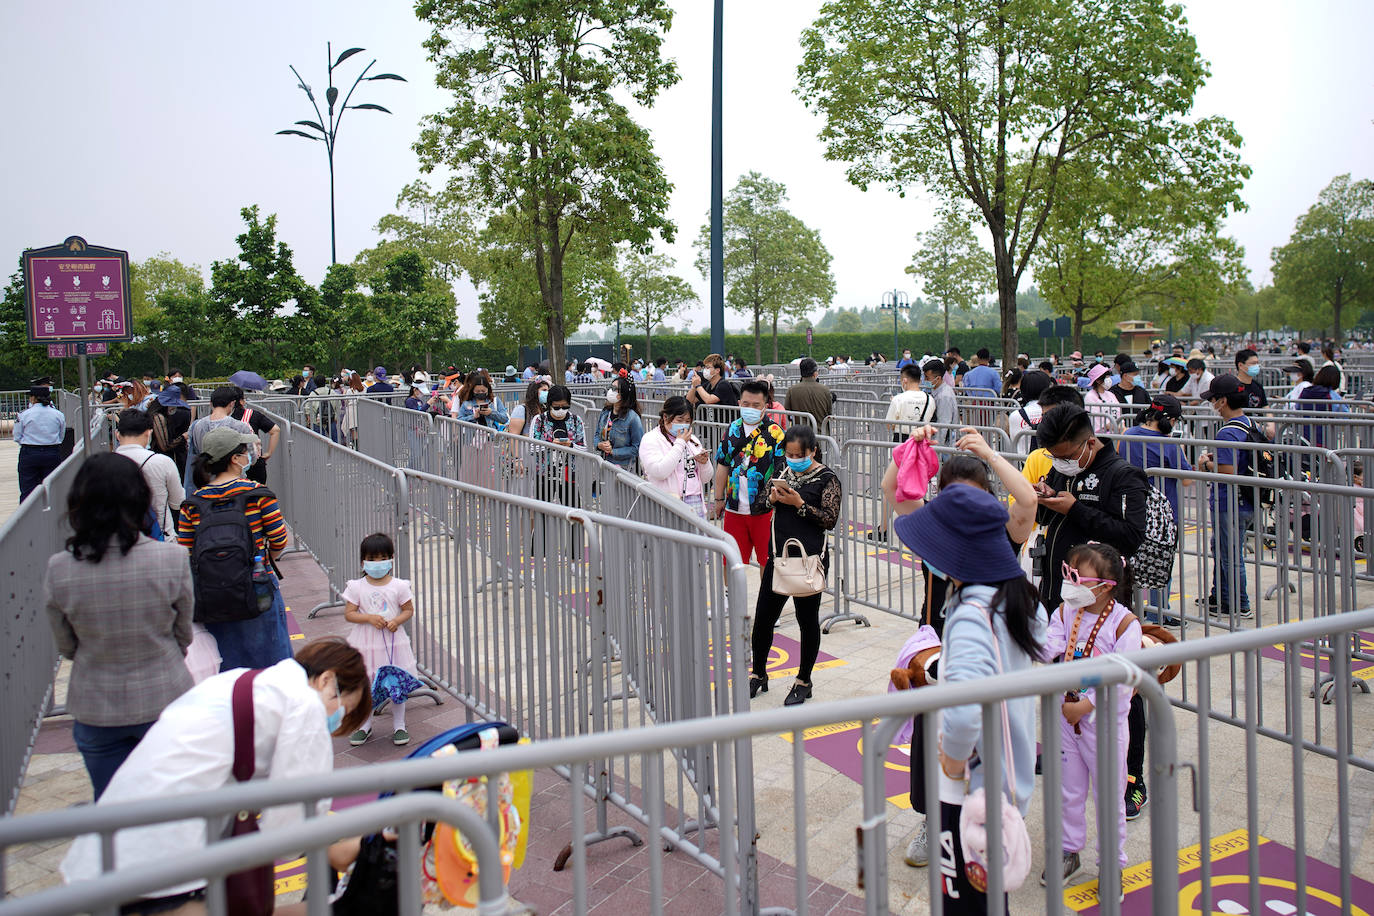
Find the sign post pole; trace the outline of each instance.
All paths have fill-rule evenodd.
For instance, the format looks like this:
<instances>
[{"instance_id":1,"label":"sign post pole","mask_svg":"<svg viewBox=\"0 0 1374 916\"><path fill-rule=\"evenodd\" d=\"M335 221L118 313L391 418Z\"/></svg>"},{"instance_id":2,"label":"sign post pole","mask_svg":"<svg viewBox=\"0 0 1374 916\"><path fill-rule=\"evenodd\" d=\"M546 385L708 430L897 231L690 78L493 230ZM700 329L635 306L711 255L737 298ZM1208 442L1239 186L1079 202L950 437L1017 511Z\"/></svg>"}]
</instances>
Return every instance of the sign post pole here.
<instances>
[{"instance_id":1,"label":"sign post pole","mask_svg":"<svg viewBox=\"0 0 1374 916\"><path fill-rule=\"evenodd\" d=\"M85 344L77 344L79 374L82 430L80 431L83 453L89 456L90 452L89 381L88 364Z\"/></svg>"}]
</instances>

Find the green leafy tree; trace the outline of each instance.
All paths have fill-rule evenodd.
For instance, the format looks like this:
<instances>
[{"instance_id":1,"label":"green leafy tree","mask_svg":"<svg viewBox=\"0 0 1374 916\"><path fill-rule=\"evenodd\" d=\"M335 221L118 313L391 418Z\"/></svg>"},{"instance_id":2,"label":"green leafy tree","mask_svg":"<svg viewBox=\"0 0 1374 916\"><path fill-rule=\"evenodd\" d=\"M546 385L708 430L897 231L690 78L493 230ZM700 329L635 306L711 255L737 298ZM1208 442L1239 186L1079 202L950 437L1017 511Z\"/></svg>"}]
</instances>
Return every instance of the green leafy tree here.
<instances>
[{"instance_id":1,"label":"green leafy tree","mask_svg":"<svg viewBox=\"0 0 1374 916\"><path fill-rule=\"evenodd\" d=\"M1296 327L1331 327L1333 340L1342 341L1344 310L1353 306L1357 311L1374 304L1374 183L1368 180L1352 180L1349 174L1336 176L1320 194L1316 203L1298 220L1289 242L1272 250L1274 283L1281 295L1294 303L1300 314Z\"/></svg>"},{"instance_id":2,"label":"green leafy tree","mask_svg":"<svg viewBox=\"0 0 1374 916\"><path fill-rule=\"evenodd\" d=\"M134 324L135 340L150 349L161 362L163 375L168 374L173 354L180 354L191 368L192 378L201 353L213 349L214 331L206 320L207 299L200 267L183 263L164 252L131 266L131 297L135 319Z\"/></svg>"},{"instance_id":3,"label":"green leafy tree","mask_svg":"<svg viewBox=\"0 0 1374 916\"><path fill-rule=\"evenodd\" d=\"M1109 175L1082 162L1067 163L1058 176L1062 197L1046 222L1043 239L1035 258L1036 280L1058 313L1073 316L1073 347L1080 350L1085 326L1104 321L1149 297L1187 302L1195 319L1199 303L1216 304L1244 274L1233 242L1220 236L1227 215L1244 207L1238 192L1249 169L1239 163L1235 148L1239 141L1224 123L1200 132L1208 140L1179 147L1165 169L1145 157L1130 157ZM1176 287L1181 283L1194 286L1181 295Z\"/></svg>"},{"instance_id":4,"label":"green leafy tree","mask_svg":"<svg viewBox=\"0 0 1374 916\"><path fill-rule=\"evenodd\" d=\"M841 309L835 317L833 330L838 333L861 333L864 329L864 322L857 310Z\"/></svg>"},{"instance_id":5,"label":"green leafy tree","mask_svg":"<svg viewBox=\"0 0 1374 916\"><path fill-rule=\"evenodd\" d=\"M411 361L423 352L427 369L432 369L433 352L452 340L457 332L456 301L447 283L438 274L434 264L414 250L401 253L387 264L379 283L374 284L370 305L379 322L386 343L382 352L395 363Z\"/></svg>"},{"instance_id":6,"label":"green leafy tree","mask_svg":"<svg viewBox=\"0 0 1374 916\"><path fill-rule=\"evenodd\" d=\"M1230 237L1218 236L1212 248L1201 247L1182 253L1179 258L1159 266L1159 275L1151 287L1141 294L1144 305L1153 308L1161 321L1185 325L1189 328L1189 340L1196 339L1197 331L1211 323L1218 309L1246 281L1246 270L1243 263L1243 249Z\"/></svg>"},{"instance_id":7,"label":"green leafy tree","mask_svg":"<svg viewBox=\"0 0 1374 916\"><path fill-rule=\"evenodd\" d=\"M332 372L342 367L347 354L363 355L367 348L358 345L358 332L371 333L366 296L359 291L359 272L355 265L335 263L328 268L317 295L304 302L298 314L299 343L306 352L314 354L306 357L305 362L319 362Z\"/></svg>"},{"instance_id":8,"label":"green leafy tree","mask_svg":"<svg viewBox=\"0 0 1374 916\"><path fill-rule=\"evenodd\" d=\"M1185 22L1182 7L1163 0L1122 0L1107 5L1086 0L912 0L898 4L873 0L828 0L812 27L804 32L799 92L807 105L823 115L828 158L848 162L848 180L862 188L877 182L904 192L912 185L925 186L950 199L970 201L988 228L996 276L1003 356L1010 361L1018 351L1016 290L1036 248L1048 216L1061 199L1060 171L1072 161L1110 173L1128 148L1136 155L1162 157L1197 128L1185 119L1208 72Z\"/></svg>"},{"instance_id":9,"label":"green leafy tree","mask_svg":"<svg viewBox=\"0 0 1374 916\"><path fill-rule=\"evenodd\" d=\"M668 319L678 315L687 304L697 301L698 297L687 281L671 273L676 264L675 259L659 254L646 254L630 251L623 259L621 273L624 279L630 311L634 326L644 328L646 349L644 358L648 362L652 362L652 333Z\"/></svg>"},{"instance_id":10,"label":"green leafy tree","mask_svg":"<svg viewBox=\"0 0 1374 916\"><path fill-rule=\"evenodd\" d=\"M436 276L451 284L465 274L470 275L477 255L476 244L478 234L477 219L480 209L458 181L450 181L443 190L434 193L424 181L415 181L405 185L396 200L397 213L385 215L377 222L376 231L400 248L398 252L412 249L431 262Z\"/></svg>"},{"instance_id":11,"label":"green leafy tree","mask_svg":"<svg viewBox=\"0 0 1374 916\"><path fill-rule=\"evenodd\" d=\"M727 288L726 304L734 311L752 318L756 364L762 362L761 331L764 320L771 322L775 362L778 358L777 337L779 320L802 317L813 308L826 306L836 293L830 269L831 257L818 235L785 208L786 187L753 171L742 177L725 199L723 219L724 277ZM698 269L707 277L710 267L710 226L704 224L696 242Z\"/></svg>"},{"instance_id":12,"label":"green leafy tree","mask_svg":"<svg viewBox=\"0 0 1374 916\"><path fill-rule=\"evenodd\" d=\"M214 309L211 320L223 323L225 353L245 365L278 367L292 345L292 325L285 312L288 304L306 310L316 291L295 272L291 248L276 239L276 214L260 219L258 208L255 204L240 211L248 229L236 238L240 249L236 260L212 262L210 299Z\"/></svg>"},{"instance_id":13,"label":"green leafy tree","mask_svg":"<svg viewBox=\"0 0 1374 916\"><path fill-rule=\"evenodd\" d=\"M532 264L538 297L518 299L518 308L533 315L550 347L554 379L562 380L568 317L568 258L578 239L594 232L600 245L648 246L656 234L670 241L674 230L667 217L670 188L647 130L635 121L618 97L627 97L646 107L679 78L675 65L663 58L661 45L673 15L666 0L525 0L519 3L493 3L488 0L418 0L415 12L433 30L425 45L437 69L437 85L453 94L452 107L428 118L416 148L425 169L448 165L473 193L495 210L514 210L528 230L518 236L526 251L519 263ZM489 316L483 330L501 323L524 324L525 316Z\"/></svg>"},{"instance_id":14,"label":"green leafy tree","mask_svg":"<svg viewBox=\"0 0 1374 916\"><path fill-rule=\"evenodd\" d=\"M945 351L949 349L949 319L951 305L967 313L975 306L980 296L994 286L995 280L988 254L978 246L969 217L957 208L945 208L933 229L918 236L919 247L906 271L922 279L925 294L942 306Z\"/></svg>"}]
</instances>

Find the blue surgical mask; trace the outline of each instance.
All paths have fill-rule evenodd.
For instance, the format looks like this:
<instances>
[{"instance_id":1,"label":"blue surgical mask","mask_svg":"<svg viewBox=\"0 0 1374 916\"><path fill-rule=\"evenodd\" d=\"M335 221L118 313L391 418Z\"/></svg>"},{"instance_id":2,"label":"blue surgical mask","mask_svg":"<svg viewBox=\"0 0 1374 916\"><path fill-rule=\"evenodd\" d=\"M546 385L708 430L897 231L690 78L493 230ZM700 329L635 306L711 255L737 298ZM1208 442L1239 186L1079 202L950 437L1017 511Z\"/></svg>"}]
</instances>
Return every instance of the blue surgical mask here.
<instances>
[{"instance_id":1,"label":"blue surgical mask","mask_svg":"<svg viewBox=\"0 0 1374 916\"><path fill-rule=\"evenodd\" d=\"M1246 371L1249 376L1253 378L1258 376L1260 372L1260 366L1256 363L1255 365L1246 366Z\"/></svg>"},{"instance_id":2,"label":"blue surgical mask","mask_svg":"<svg viewBox=\"0 0 1374 916\"><path fill-rule=\"evenodd\" d=\"M924 569L931 575L937 578L943 579L947 579L948 577L937 569L926 559L922 558L922 564Z\"/></svg>"},{"instance_id":3,"label":"blue surgical mask","mask_svg":"<svg viewBox=\"0 0 1374 916\"><path fill-rule=\"evenodd\" d=\"M342 703L333 712L327 713L326 721L327 729L330 734L337 732L343 721L345 712Z\"/></svg>"},{"instance_id":4,"label":"blue surgical mask","mask_svg":"<svg viewBox=\"0 0 1374 916\"><path fill-rule=\"evenodd\" d=\"M390 573L393 567L393 559L382 560L364 561L362 565L364 571L366 575L374 579L382 579Z\"/></svg>"},{"instance_id":5,"label":"blue surgical mask","mask_svg":"<svg viewBox=\"0 0 1374 916\"><path fill-rule=\"evenodd\" d=\"M541 389L538 394L538 400L540 404L546 404L548 399L548 389Z\"/></svg>"},{"instance_id":6,"label":"blue surgical mask","mask_svg":"<svg viewBox=\"0 0 1374 916\"><path fill-rule=\"evenodd\" d=\"M686 433L690 427L690 423L675 423L670 425L669 429L671 434L675 437L679 437Z\"/></svg>"},{"instance_id":7,"label":"blue surgical mask","mask_svg":"<svg viewBox=\"0 0 1374 916\"><path fill-rule=\"evenodd\" d=\"M786 460L787 465L790 470L797 473L802 473L809 469L813 463L813 458L807 457L796 459L788 457Z\"/></svg>"},{"instance_id":8,"label":"blue surgical mask","mask_svg":"<svg viewBox=\"0 0 1374 916\"><path fill-rule=\"evenodd\" d=\"M741 407L741 419L745 425L754 426L758 425L761 421L763 414L762 409L749 407Z\"/></svg>"},{"instance_id":9,"label":"blue surgical mask","mask_svg":"<svg viewBox=\"0 0 1374 916\"><path fill-rule=\"evenodd\" d=\"M303 379L309 379L312 374L311 370L307 369L303 369L301 374Z\"/></svg>"}]
</instances>

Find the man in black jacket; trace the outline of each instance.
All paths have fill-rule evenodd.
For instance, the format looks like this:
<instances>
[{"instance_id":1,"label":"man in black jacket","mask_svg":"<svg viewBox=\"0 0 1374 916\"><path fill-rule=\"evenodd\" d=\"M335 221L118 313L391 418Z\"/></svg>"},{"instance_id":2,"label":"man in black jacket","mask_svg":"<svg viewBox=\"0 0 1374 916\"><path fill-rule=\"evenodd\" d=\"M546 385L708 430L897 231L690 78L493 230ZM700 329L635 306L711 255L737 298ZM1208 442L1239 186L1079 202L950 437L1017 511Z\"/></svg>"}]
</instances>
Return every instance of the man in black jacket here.
<instances>
[{"instance_id":1,"label":"man in black jacket","mask_svg":"<svg viewBox=\"0 0 1374 916\"><path fill-rule=\"evenodd\" d=\"M1040 590L1040 601L1051 614L1061 603L1062 563L1072 547L1093 541L1112 545L1129 561L1145 539L1148 485L1144 472L1123 460L1117 451L1094 434L1090 418L1082 407L1065 404L1045 413L1036 430L1040 445L1048 450L1055 466L1036 487L1040 495L1037 521L1047 526Z\"/></svg>"}]
</instances>

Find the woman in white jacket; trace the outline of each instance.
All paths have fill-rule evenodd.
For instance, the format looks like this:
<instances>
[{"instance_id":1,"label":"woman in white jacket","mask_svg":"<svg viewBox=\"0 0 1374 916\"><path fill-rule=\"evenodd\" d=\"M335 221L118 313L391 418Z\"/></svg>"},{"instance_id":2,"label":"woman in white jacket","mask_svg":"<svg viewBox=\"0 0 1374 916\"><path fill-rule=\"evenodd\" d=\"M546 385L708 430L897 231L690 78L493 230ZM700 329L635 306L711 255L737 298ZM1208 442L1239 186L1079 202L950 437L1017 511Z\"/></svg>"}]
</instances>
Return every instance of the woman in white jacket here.
<instances>
[{"instance_id":1,"label":"woman in white jacket","mask_svg":"<svg viewBox=\"0 0 1374 916\"><path fill-rule=\"evenodd\" d=\"M657 427L643 435L639 448L639 459L645 475L651 484L683 502L702 518L706 518L704 482L710 478L710 453L691 432L692 406L683 396L672 396L664 402Z\"/></svg>"}]
</instances>

